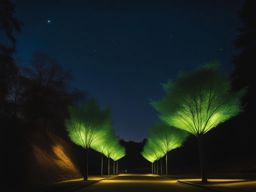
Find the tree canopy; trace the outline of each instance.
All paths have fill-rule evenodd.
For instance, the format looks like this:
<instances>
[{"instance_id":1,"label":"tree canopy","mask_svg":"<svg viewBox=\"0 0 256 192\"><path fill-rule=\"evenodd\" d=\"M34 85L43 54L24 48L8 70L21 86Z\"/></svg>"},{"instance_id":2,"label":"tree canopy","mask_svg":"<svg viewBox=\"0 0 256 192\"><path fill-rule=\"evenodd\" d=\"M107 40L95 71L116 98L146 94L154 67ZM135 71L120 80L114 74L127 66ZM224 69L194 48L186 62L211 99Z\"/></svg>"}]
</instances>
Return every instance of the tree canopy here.
<instances>
[{"instance_id":1,"label":"tree canopy","mask_svg":"<svg viewBox=\"0 0 256 192\"><path fill-rule=\"evenodd\" d=\"M157 145L153 139L154 138L147 138L147 141L143 149L142 153L141 153L143 157L147 160L152 163L156 161L157 160L158 160L164 156L165 154L164 150L159 146Z\"/></svg>"},{"instance_id":2,"label":"tree canopy","mask_svg":"<svg viewBox=\"0 0 256 192\"><path fill-rule=\"evenodd\" d=\"M103 139L108 132L109 130L109 113L107 110L103 111L101 111L99 107L95 101L93 100L81 105L80 107L70 107L70 117L66 122L67 129L70 139L76 144L83 147L84 149L89 148L93 145L97 145L97 143L100 143L101 139Z\"/></svg>"},{"instance_id":3,"label":"tree canopy","mask_svg":"<svg viewBox=\"0 0 256 192\"><path fill-rule=\"evenodd\" d=\"M230 82L228 76L224 75L219 72L216 64L210 64L201 67L191 72L181 74L175 82L169 82L163 86L167 94L160 100L152 102L153 107L159 112L161 119L171 126L173 126L186 131L194 135L204 134L223 122L238 114L241 110L240 99L244 91L232 92Z\"/></svg>"},{"instance_id":4,"label":"tree canopy","mask_svg":"<svg viewBox=\"0 0 256 192\"><path fill-rule=\"evenodd\" d=\"M165 124L158 124L150 129L148 138L165 153L165 154L172 150L181 146L184 141L187 137L187 133L179 129L172 127L169 126Z\"/></svg>"}]
</instances>

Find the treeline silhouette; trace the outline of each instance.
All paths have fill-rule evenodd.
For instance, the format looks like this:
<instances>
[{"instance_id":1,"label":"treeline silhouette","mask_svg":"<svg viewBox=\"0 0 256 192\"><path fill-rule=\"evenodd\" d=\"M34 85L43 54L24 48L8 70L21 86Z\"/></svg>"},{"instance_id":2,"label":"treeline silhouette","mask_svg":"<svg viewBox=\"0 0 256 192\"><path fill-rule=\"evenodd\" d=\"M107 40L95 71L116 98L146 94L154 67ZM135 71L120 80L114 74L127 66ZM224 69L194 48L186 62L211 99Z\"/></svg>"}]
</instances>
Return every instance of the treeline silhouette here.
<instances>
[{"instance_id":1,"label":"treeline silhouette","mask_svg":"<svg viewBox=\"0 0 256 192\"><path fill-rule=\"evenodd\" d=\"M73 177L80 177L79 165L73 155L75 150L67 137L64 121L68 118L68 106L73 105L85 98L85 94L78 90L72 90L69 85L70 75L62 69L60 65L53 59L47 55L42 53L38 53L33 56L30 67L22 68L17 65L14 58L15 54L16 44L15 33L20 31L22 25L20 21L14 17L15 7L9 0L0 0L0 20L1 40L3 40L0 44L0 111L1 133L3 164L3 175L6 181L8 191L18 190L23 191L33 190L33 185L47 184L57 180Z\"/></svg>"}]
</instances>

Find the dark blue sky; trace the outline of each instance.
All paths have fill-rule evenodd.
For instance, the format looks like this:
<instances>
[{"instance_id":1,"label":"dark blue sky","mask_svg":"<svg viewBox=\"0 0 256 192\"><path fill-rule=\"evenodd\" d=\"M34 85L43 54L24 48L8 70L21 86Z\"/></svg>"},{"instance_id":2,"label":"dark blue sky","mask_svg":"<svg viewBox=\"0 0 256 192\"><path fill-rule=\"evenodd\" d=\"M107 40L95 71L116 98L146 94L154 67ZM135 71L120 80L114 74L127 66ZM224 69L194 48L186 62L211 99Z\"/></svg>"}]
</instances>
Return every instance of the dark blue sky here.
<instances>
[{"instance_id":1,"label":"dark blue sky","mask_svg":"<svg viewBox=\"0 0 256 192\"><path fill-rule=\"evenodd\" d=\"M151 1L124 1L96 0L92 1L82 0L67 1L61 0L16 0L17 14L24 24L22 33L18 37L18 43L17 60L20 65L25 66L29 64L33 53L40 51L44 52L57 59L66 70L72 71L75 78L71 86L84 90L97 99L102 106L111 106L113 115L114 127L118 135L125 140L141 141L147 135L147 129L157 121L157 115L149 104L150 99L159 99L163 94L161 84L169 79L174 79L179 71L187 70L216 59L221 62L223 70L230 71L232 67L232 57L234 53L233 42L238 33L239 23L238 12L244 0L197 0L191 1L187 0Z\"/></svg>"}]
</instances>

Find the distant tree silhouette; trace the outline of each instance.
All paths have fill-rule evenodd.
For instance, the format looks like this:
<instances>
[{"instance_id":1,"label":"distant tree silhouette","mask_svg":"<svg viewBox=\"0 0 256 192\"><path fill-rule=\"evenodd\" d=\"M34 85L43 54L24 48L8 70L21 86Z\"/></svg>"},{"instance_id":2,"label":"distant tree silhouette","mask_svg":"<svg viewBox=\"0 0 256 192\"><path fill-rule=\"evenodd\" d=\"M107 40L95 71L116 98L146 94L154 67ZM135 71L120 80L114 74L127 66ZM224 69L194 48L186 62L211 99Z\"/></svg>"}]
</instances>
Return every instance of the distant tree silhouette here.
<instances>
[{"instance_id":1,"label":"distant tree silhouette","mask_svg":"<svg viewBox=\"0 0 256 192\"><path fill-rule=\"evenodd\" d=\"M21 122L19 125L19 130L22 130L26 143L26 154L22 154L25 156L27 165L31 162L35 161L34 146L40 146L45 153L51 155L52 145L50 135L54 135L63 139L69 146L71 143L67 136L65 126L65 121L68 117L68 106L73 105L83 97L83 94L72 90L69 85L70 77L68 73L56 61L46 54L38 53L33 55L31 66L23 68L19 79L19 86L21 86L20 95L18 102L18 115ZM42 178L46 178L48 175L42 175L42 167L38 167L38 171L33 173L33 178L38 182ZM27 166L25 171L29 174L31 171L31 166ZM28 186L35 185L37 183L28 183ZM69 157L76 151L72 150ZM56 176L59 174L56 170Z\"/></svg>"},{"instance_id":2,"label":"distant tree silhouette","mask_svg":"<svg viewBox=\"0 0 256 192\"><path fill-rule=\"evenodd\" d=\"M21 173L26 169L23 168L24 162L24 156L22 152L24 148L23 141L23 133L19 126L19 122L17 116L15 103L10 99L12 92L17 80L18 72L19 71L14 59L14 55L16 46L16 40L15 36L17 32L19 32L21 28L21 24L15 16L15 8L12 2L8 0L1 0L0 5L0 70L0 119L2 134L1 132L1 137L3 158L3 168L4 181L3 183L7 185L9 189L7 190L11 191L18 186L20 191L24 190L23 183L21 180L23 178ZM13 185L9 183L9 178L5 183L5 178L15 177L16 183L18 185ZM12 135L13 143L7 142L7 138L6 135ZM17 149L17 143L20 146ZM19 165L16 163L19 162ZM12 151L10 154L10 150Z\"/></svg>"},{"instance_id":3,"label":"distant tree silhouette","mask_svg":"<svg viewBox=\"0 0 256 192\"><path fill-rule=\"evenodd\" d=\"M70 138L75 144L80 146L84 148L85 152L84 180L86 181L88 178L88 149L92 147L94 145L100 144L101 140L105 138L108 131L104 126L106 122L109 122L109 113L106 109L106 111L101 111L98 105L95 100L91 100L87 102L78 107L70 107L70 116L68 120L66 122L67 131Z\"/></svg>"},{"instance_id":4,"label":"distant tree silhouette","mask_svg":"<svg viewBox=\"0 0 256 192\"><path fill-rule=\"evenodd\" d=\"M4 114L8 111L3 111L6 107L5 103L7 102L6 100L10 91L10 90L15 82L18 70L18 69L13 58L13 55L15 51L16 45L15 33L20 31L21 27L21 23L18 20L14 15L15 11L15 8L12 2L8 0L1 0L0 13L0 30L1 40L3 40L3 42L0 41L0 109L1 107L0 111L3 115Z\"/></svg>"},{"instance_id":5,"label":"distant tree silhouette","mask_svg":"<svg viewBox=\"0 0 256 192\"><path fill-rule=\"evenodd\" d=\"M256 5L256 1L252 0L245 0L243 8L240 13L241 22L240 33L237 40L235 41L235 45L239 50L238 54L234 58L234 70L231 77L233 85L233 90L238 90L244 87L247 87L247 91L245 95L242 100L244 107L243 113L239 117L236 122L236 126L240 125L244 127L244 131L237 137L242 138L246 138L246 141L239 142L239 146L243 145L242 150L244 152L250 153L249 156L251 158L253 154L255 158L255 152L254 152L256 144L254 135L256 134L256 131L253 125L255 120L252 117L256 112L255 108L256 102L255 103L256 93L255 72L254 68L256 61L255 53L256 53Z\"/></svg>"},{"instance_id":6,"label":"distant tree silhouette","mask_svg":"<svg viewBox=\"0 0 256 192\"><path fill-rule=\"evenodd\" d=\"M256 57L255 59L256 43L256 38L255 40L256 32L256 2L253 0L246 0L244 4L244 6L240 13L241 20L242 22L242 26L240 29L240 34L238 38L235 43L236 47L240 50L239 54L235 57L234 61L235 65L235 68L232 74L233 86L234 90L238 90L244 87L248 87L248 91L246 95L244 96L252 94L255 89L254 77L254 73L253 66L255 65ZM247 106L250 107L250 105Z\"/></svg>"},{"instance_id":7,"label":"distant tree silhouette","mask_svg":"<svg viewBox=\"0 0 256 192\"><path fill-rule=\"evenodd\" d=\"M64 126L64 122L68 115L68 106L73 104L77 100L83 97L82 93L80 94L79 92L70 90L68 84L69 86L70 75L60 67L59 63L47 55L42 53L38 53L33 56L32 61L32 65L24 69L22 82L24 87L23 93L24 97L22 105L24 119L29 123L31 128L37 126L38 129L42 129L44 131L50 131L64 136L66 134Z\"/></svg>"},{"instance_id":8,"label":"distant tree silhouette","mask_svg":"<svg viewBox=\"0 0 256 192\"><path fill-rule=\"evenodd\" d=\"M0 51L3 52L8 53L12 53L15 51L16 47L16 42L15 33L20 31L21 29L21 23L14 15L15 11L15 7L13 3L9 0L1 0L0 15L0 29L1 33L3 33L6 38L4 38L10 41L9 45L5 45L1 43L0 44Z\"/></svg>"},{"instance_id":9,"label":"distant tree silhouette","mask_svg":"<svg viewBox=\"0 0 256 192\"><path fill-rule=\"evenodd\" d=\"M216 65L206 65L194 71L180 75L174 83L169 83L165 85L166 95L161 100L153 102L153 106L160 114L161 119L170 125L186 131L198 137L200 162L201 168L202 182L207 182L207 177L206 175L203 157L202 141L203 135L221 123L226 121L240 112L241 108L240 101L243 91L233 92L231 90L231 85L227 76L219 73Z\"/></svg>"}]
</instances>

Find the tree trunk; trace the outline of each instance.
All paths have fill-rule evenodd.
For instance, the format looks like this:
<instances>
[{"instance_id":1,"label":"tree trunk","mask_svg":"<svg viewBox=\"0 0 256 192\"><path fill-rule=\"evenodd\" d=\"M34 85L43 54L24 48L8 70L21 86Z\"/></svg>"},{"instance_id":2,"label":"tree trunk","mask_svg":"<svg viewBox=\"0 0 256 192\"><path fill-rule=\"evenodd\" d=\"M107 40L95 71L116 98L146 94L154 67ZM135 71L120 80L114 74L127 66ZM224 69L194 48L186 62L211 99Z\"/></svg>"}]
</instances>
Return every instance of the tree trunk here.
<instances>
[{"instance_id":1,"label":"tree trunk","mask_svg":"<svg viewBox=\"0 0 256 192\"><path fill-rule=\"evenodd\" d=\"M102 154L101 159L101 176L103 176L104 162L103 161L104 159L102 158L104 158Z\"/></svg>"},{"instance_id":2,"label":"tree trunk","mask_svg":"<svg viewBox=\"0 0 256 192\"><path fill-rule=\"evenodd\" d=\"M83 173L84 177L84 181L87 181L88 179L88 150L86 147L85 152L85 160L84 171L84 175Z\"/></svg>"},{"instance_id":3,"label":"tree trunk","mask_svg":"<svg viewBox=\"0 0 256 192\"><path fill-rule=\"evenodd\" d=\"M151 166L151 171L153 175L154 173L153 165L154 166L153 162L152 161Z\"/></svg>"},{"instance_id":4,"label":"tree trunk","mask_svg":"<svg viewBox=\"0 0 256 192\"><path fill-rule=\"evenodd\" d=\"M113 175L115 175L115 161L113 159Z\"/></svg>"},{"instance_id":5,"label":"tree trunk","mask_svg":"<svg viewBox=\"0 0 256 192\"><path fill-rule=\"evenodd\" d=\"M166 165L165 169L166 167L166 171L165 172L167 176L168 174L168 151L165 156L165 161Z\"/></svg>"},{"instance_id":6,"label":"tree trunk","mask_svg":"<svg viewBox=\"0 0 256 192\"><path fill-rule=\"evenodd\" d=\"M110 158L108 156L108 175L110 175Z\"/></svg>"},{"instance_id":7,"label":"tree trunk","mask_svg":"<svg viewBox=\"0 0 256 192\"><path fill-rule=\"evenodd\" d=\"M156 173L158 176L159 170L158 171L159 163L157 159L156 166Z\"/></svg>"},{"instance_id":8,"label":"tree trunk","mask_svg":"<svg viewBox=\"0 0 256 192\"><path fill-rule=\"evenodd\" d=\"M116 173L119 174L118 164L118 160L116 163Z\"/></svg>"},{"instance_id":9,"label":"tree trunk","mask_svg":"<svg viewBox=\"0 0 256 192\"><path fill-rule=\"evenodd\" d=\"M162 157L160 160L160 174L161 176L163 172L162 171Z\"/></svg>"},{"instance_id":10,"label":"tree trunk","mask_svg":"<svg viewBox=\"0 0 256 192\"><path fill-rule=\"evenodd\" d=\"M156 175L157 173L157 160L155 163L154 169L156 169L154 171Z\"/></svg>"},{"instance_id":11,"label":"tree trunk","mask_svg":"<svg viewBox=\"0 0 256 192\"><path fill-rule=\"evenodd\" d=\"M198 147L199 153L200 163L201 175L201 179L202 183L207 183L206 167L205 166L204 155L203 140L203 135L199 135L198 138Z\"/></svg>"}]
</instances>

